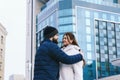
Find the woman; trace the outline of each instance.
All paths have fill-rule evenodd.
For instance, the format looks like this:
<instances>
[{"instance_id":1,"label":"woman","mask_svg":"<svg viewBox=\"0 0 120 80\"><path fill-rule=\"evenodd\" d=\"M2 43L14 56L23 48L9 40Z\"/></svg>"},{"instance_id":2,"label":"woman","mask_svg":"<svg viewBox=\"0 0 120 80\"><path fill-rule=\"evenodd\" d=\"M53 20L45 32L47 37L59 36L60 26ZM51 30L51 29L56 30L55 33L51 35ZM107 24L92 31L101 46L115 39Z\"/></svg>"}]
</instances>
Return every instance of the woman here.
<instances>
[{"instance_id":1,"label":"woman","mask_svg":"<svg viewBox=\"0 0 120 80\"><path fill-rule=\"evenodd\" d=\"M80 62L70 65L65 65L67 64L60 63L60 79L58 80L83 80L83 69L84 61L80 61ZM64 34L63 37L62 44L63 42L62 50L69 55L73 55L78 53L82 53L79 47L74 35L72 33L68 32Z\"/></svg>"}]
</instances>

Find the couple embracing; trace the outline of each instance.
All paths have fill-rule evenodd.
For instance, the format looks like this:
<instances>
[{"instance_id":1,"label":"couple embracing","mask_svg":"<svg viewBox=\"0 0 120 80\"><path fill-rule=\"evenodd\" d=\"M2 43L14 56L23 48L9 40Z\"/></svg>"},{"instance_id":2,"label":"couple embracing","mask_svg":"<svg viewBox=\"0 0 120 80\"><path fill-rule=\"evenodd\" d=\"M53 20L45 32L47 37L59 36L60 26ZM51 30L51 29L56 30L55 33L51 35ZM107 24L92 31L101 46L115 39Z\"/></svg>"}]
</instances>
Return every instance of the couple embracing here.
<instances>
[{"instance_id":1,"label":"couple embracing","mask_svg":"<svg viewBox=\"0 0 120 80\"><path fill-rule=\"evenodd\" d=\"M83 80L83 70L84 60L82 54L82 52L79 47L74 35L72 33L68 32L63 35L62 44L62 48L59 48L57 44L58 42L58 30L56 28L49 26L47 26L44 30L43 34L44 40L41 44L37 51L35 56L34 73L34 80Z\"/></svg>"}]
</instances>

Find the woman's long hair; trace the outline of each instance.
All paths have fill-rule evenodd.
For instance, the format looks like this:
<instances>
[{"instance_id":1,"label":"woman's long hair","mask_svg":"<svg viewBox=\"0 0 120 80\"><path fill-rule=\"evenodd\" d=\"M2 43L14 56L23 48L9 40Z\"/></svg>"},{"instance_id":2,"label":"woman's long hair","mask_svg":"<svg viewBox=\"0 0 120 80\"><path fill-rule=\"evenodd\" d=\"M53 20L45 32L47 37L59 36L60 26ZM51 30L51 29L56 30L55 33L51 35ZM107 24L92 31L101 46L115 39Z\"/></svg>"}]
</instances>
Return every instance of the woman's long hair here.
<instances>
[{"instance_id":1,"label":"woman's long hair","mask_svg":"<svg viewBox=\"0 0 120 80\"><path fill-rule=\"evenodd\" d=\"M69 32L66 32L63 36L63 37L66 36L69 43L70 43L79 47L79 46L75 37L73 33ZM83 59L83 66L85 66L85 59ZM72 40L72 43L69 41ZM64 46L65 45L61 46L64 47ZM79 51L80 51L80 50L79 49Z\"/></svg>"},{"instance_id":2,"label":"woman's long hair","mask_svg":"<svg viewBox=\"0 0 120 80\"><path fill-rule=\"evenodd\" d=\"M74 44L72 45L76 45L79 46L75 38L74 34L70 32L66 32L63 36L63 37L66 36L69 43ZM72 40L73 40L72 43L69 41Z\"/></svg>"}]
</instances>

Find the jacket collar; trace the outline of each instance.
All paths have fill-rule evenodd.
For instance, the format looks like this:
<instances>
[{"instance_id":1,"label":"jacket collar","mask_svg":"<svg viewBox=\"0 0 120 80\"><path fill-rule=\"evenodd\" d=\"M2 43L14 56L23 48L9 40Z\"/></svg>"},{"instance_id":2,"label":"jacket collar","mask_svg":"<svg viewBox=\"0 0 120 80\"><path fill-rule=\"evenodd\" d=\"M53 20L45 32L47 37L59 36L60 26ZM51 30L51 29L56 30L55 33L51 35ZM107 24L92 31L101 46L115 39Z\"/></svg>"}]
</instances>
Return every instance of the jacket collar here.
<instances>
[{"instance_id":1,"label":"jacket collar","mask_svg":"<svg viewBox=\"0 0 120 80\"><path fill-rule=\"evenodd\" d=\"M44 39L44 41L53 42L49 39Z\"/></svg>"}]
</instances>

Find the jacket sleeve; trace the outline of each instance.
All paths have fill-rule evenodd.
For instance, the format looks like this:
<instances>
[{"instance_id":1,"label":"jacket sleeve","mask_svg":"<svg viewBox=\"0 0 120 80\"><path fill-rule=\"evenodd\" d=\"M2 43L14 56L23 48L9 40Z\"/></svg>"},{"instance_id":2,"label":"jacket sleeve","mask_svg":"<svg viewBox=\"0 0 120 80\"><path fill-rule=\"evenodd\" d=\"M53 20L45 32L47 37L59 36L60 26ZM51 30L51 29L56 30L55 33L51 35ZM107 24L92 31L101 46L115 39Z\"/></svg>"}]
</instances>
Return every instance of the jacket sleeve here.
<instances>
[{"instance_id":1,"label":"jacket sleeve","mask_svg":"<svg viewBox=\"0 0 120 80\"><path fill-rule=\"evenodd\" d=\"M60 49L56 44L52 43L48 45L50 45L50 47L49 48L51 52L49 54L51 57L60 62L67 64L71 64L81 61L83 58L81 54L79 53L75 55L69 56Z\"/></svg>"},{"instance_id":2,"label":"jacket sleeve","mask_svg":"<svg viewBox=\"0 0 120 80\"><path fill-rule=\"evenodd\" d=\"M72 65L74 73L74 80L83 80L83 61L81 61L77 63Z\"/></svg>"}]
</instances>

